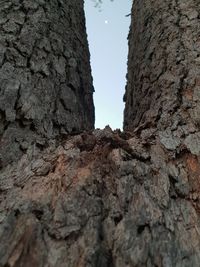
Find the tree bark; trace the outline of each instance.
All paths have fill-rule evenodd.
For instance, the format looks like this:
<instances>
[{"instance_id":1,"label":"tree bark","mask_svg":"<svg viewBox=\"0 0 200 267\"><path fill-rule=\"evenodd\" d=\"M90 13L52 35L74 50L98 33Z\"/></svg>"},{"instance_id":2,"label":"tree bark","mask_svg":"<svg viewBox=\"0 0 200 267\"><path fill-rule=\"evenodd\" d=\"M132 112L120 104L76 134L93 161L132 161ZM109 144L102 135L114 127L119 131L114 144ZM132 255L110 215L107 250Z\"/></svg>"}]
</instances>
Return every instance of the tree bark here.
<instances>
[{"instance_id":1,"label":"tree bark","mask_svg":"<svg viewBox=\"0 0 200 267\"><path fill-rule=\"evenodd\" d=\"M199 102L199 90L200 82L199 78L200 70L200 45L199 34L200 30L199 19L200 4L199 1L191 0L187 1L177 0L162 1L158 0L147 0L143 1L135 0L133 6L131 29L129 36L129 49L128 70L127 85L125 97L126 105L124 116L124 128L127 130L133 130L137 127L141 129L148 128L153 128L157 130L173 129L183 125L189 128L194 128L198 130L200 113Z\"/></svg>"},{"instance_id":2,"label":"tree bark","mask_svg":"<svg viewBox=\"0 0 200 267\"><path fill-rule=\"evenodd\" d=\"M19 159L27 149L30 144L34 144L42 146L48 143L50 139L55 138L64 134L80 132L86 130L93 129L94 123L93 90L88 47L85 28L85 20L83 10L83 0L72 1L52 0L49 1L41 0L32 1L28 0L0 1L0 158L2 167L13 160Z\"/></svg>"},{"instance_id":3,"label":"tree bark","mask_svg":"<svg viewBox=\"0 0 200 267\"><path fill-rule=\"evenodd\" d=\"M51 144L42 150L38 147L29 146L23 155L0 170L0 267L157 267L198 267L200 260L200 138L198 116L199 87L198 83L199 19L199 3L193 0L160 1L156 0L135 0L133 4L131 29L129 37L129 48L128 77L126 93L125 132L113 131L108 127L103 130L88 131L76 136L69 136L59 141L51 139Z\"/></svg>"}]
</instances>

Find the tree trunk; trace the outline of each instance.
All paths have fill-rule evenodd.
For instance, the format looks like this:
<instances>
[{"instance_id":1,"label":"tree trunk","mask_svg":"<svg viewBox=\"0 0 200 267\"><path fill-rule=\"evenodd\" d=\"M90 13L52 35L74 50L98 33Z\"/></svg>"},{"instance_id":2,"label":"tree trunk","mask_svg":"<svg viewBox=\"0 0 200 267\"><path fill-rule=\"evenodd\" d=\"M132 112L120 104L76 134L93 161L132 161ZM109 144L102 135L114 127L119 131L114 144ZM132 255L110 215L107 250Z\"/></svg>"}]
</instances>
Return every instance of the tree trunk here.
<instances>
[{"instance_id":1,"label":"tree trunk","mask_svg":"<svg viewBox=\"0 0 200 267\"><path fill-rule=\"evenodd\" d=\"M200 41L199 37L200 27L199 20L200 2L193 0L186 1L182 0L169 0L165 1L155 0L147 0L143 1L135 0L133 6L131 29L129 36L129 45L130 49L129 53L127 85L125 97L126 105L124 117L124 128L127 130L133 130L137 127L141 130L145 128L153 128L157 130L174 129L185 124L185 128L194 129L198 130L200 114L200 108L199 104L200 98L199 92L200 82L199 76L200 72Z\"/></svg>"},{"instance_id":2,"label":"tree trunk","mask_svg":"<svg viewBox=\"0 0 200 267\"><path fill-rule=\"evenodd\" d=\"M30 144L43 146L51 139L69 133L76 133L84 130L93 129L94 125L94 111L92 95L93 91L89 60L89 54L85 28L85 20L83 12L83 0L72 1L52 0L48 1L42 0L31 1L27 0L0 1L0 139L0 153L1 165L3 166L19 158L26 151Z\"/></svg>"},{"instance_id":3,"label":"tree trunk","mask_svg":"<svg viewBox=\"0 0 200 267\"><path fill-rule=\"evenodd\" d=\"M96 130L65 138L57 142L51 139L51 144L42 150L29 146L21 157L2 169L0 173L0 267L135 267L199 267L200 257L200 139L198 117L198 70L199 14L199 1L190 0L184 1L135 0L133 4L131 29L129 37L129 54L125 117L125 132L113 131L107 127L103 130Z\"/></svg>"}]
</instances>

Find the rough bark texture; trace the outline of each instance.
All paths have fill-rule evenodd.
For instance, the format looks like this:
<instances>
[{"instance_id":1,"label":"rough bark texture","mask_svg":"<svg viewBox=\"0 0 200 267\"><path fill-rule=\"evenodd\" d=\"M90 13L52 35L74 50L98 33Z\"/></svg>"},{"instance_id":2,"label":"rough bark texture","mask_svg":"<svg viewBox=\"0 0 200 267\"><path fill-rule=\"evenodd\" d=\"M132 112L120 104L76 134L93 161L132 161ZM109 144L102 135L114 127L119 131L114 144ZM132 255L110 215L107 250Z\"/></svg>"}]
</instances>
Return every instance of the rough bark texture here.
<instances>
[{"instance_id":1,"label":"rough bark texture","mask_svg":"<svg viewBox=\"0 0 200 267\"><path fill-rule=\"evenodd\" d=\"M93 91L89 60L89 54L85 28L85 21L82 0L71 1L53 0L38 0L34 1L26 0L10 0L8 1L0 1L0 156L1 164L4 165L20 157L30 144L35 143L40 145L44 145L51 139L66 133L77 132L94 127L94 110L92 97Z\"/></svg>"},{"instance_id":2,"label":"rough bark texture","mask_svg":"<svg viewBox=\"0 0 200 267\"><path fill-rule=\"evenodd\" d=\"M200 169L198 159L193 155L185 153L176 158L160 144L134 136L110 131L107 127L104 131L96 130L92 133L87 133L69 138L58 146L56 143L41 153L39 150L24 155L19 162L5 168L1 174L0 183L0 266L16 267L21 266L40 267L96 267L175 266L180 267L199 266L200 258L200 201L199 197L200 179Z\"/></svg>"},{"instance_id":3,"label":"rough bark texture","mask_svg":"<svg viewBox=\"0 0 200 267\"><path fill-rule=\"evenodd\" d=\"M155 0L144 0L146 1L135 0L133 5L131 30L129 36L129 53L127 83L125 98L126 106L124 117L124 128L127 130L133 130L137 127L141 130L144 128L155 128L162 131L168 128L172 130L183 125L188 126L192 132L192 128L199 125L200 111L200 96L199 92L200 84L200 41L199 37L200 31L200 0L169 0L165 1Z\"/></svg>"},{"instance_id":4,"label":"rough bark texture","mask_svg":"<svg viewBox=\"0 0 200 267\"><path fill-rule=\"evenodd\" d=\"M128 79L126 95L125 127L129 132L112 132L108 126L103 130L96 130L60 140L51 138L51 145L41 150L40 146L29 145L20 158L0 170L0 267L163 267L198 267L200 260L200 136L198 118L200 84L199 79L198 53L200 49L199 41L199 1L187 0L165 1L151 0L134 0L132 14L132 25L129 40L130 45Z\"/></svg>"}]
</instances>

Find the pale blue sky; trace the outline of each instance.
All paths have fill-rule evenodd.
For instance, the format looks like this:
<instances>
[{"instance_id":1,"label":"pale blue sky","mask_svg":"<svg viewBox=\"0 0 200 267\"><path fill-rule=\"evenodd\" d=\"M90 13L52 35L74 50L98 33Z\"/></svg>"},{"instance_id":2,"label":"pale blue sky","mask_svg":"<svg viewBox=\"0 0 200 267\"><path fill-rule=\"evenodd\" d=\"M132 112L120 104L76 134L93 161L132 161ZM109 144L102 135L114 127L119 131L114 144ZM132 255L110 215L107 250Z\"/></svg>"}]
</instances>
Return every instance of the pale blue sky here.
<instances>
[{"instance_id":1,"label":"pale blue sky","mask_svg":"<svg viewBox=\"0 0 200 267\"><path fill-rule=\"evenodd\" d=\"M94 97L96 118L96 122L95 124L96 128L103 128L109 124L113 129L118 128L122 128L123 118L123 112L124 108L123 97L125 90L127 66L128 44L127 39L130 23L130 17L125 16L130 13L132 0L115 0L112 2L109 0L104 0L100 12L98 8L94 8L94 4L93 0L85 0L85 7L87 30L90 49L92 72L95 90Z\"/></svg>"}]
</instances>

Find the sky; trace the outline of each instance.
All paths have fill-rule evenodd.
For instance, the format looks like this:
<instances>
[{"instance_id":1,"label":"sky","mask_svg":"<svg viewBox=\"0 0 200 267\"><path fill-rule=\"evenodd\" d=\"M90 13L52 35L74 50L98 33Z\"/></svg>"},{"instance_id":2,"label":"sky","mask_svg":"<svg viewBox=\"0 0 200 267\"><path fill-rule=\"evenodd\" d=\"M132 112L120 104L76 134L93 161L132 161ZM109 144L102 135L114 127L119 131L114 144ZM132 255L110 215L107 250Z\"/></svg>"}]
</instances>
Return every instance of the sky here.
<instances>
[{"instance_id":1,"label":"sky","mask_svg":"<svg viewBox=\"0 0 200 267\"><path fill-rule=\"evenodd\" d=\"M126 17L130 12L132 0L114 0L113 2L109 0L103 0L103 4L101 5L101 9L93 7L95 6L94 0L85 0L86 23L91 59L91 63L94 87L95 89L94 98L96 119L95 128L103 128L108 124L112 129L121 128L122 130L123 120L123 112L124 108L123 97L125 91L127 67L128 45L127 37L128 35L130 23L130 16Z\"/></svg>"}]
</instances>

